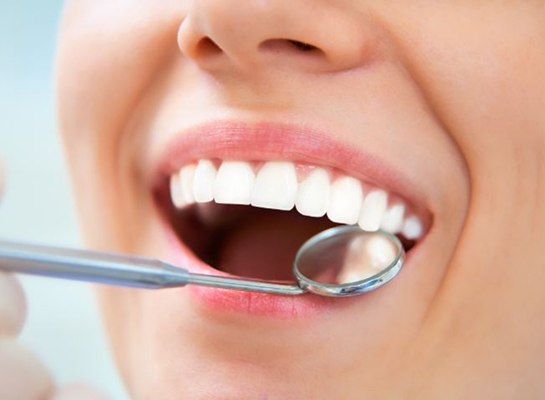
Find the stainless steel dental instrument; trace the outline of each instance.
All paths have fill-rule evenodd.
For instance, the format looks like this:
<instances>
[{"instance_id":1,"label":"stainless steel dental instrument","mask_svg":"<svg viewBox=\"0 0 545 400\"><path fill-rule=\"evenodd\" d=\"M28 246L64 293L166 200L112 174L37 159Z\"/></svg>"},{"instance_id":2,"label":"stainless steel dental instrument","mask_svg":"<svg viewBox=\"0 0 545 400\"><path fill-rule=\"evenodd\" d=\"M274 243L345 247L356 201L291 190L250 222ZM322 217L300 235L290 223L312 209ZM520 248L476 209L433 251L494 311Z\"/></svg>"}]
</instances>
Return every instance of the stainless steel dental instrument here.
<instances>
[{"instance_id":1,"label":"stainless steel dental instrument","mask_svg":"<svg viewBox=\"0 0 545 400\"><path fill-rule=\"evenodd\" d=\"M12 272L122 286L153 289L179 287L190 284L210 287L286 295L298 295L310 292L327 296L350 296L376 289L393 278L399 271L403 264L405 253L401 243L394 235L381 231L371 233L352 226L341 226L326 230L316 235L303 244L296 256L293 269L298 285L293 285L242 278L197 274L156 259L98 252L50 247L29 244L0 241L0 270ZM383 268L377 269L375 264L377 260L369 249L371 238L381 238L382 244L378 242L378 250L388 259ZM363 264L370 265L376 269L358 268ZM371 264L365 257L373 257Z\"/></svg>"}]
</instances>

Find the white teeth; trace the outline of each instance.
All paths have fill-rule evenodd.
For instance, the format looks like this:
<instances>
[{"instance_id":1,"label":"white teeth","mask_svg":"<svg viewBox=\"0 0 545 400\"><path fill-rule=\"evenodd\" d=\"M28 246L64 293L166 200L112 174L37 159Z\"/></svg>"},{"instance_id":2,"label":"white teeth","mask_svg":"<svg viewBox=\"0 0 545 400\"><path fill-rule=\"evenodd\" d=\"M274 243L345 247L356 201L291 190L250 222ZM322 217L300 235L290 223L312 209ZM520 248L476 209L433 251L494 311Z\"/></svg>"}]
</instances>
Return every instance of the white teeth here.
<instances>
[{"instance_id":1,"label":"white teeth","mask_svg":"<svg viewBox=\"0 0 545 400\"><path fill-rule=\"evenodd\" d=\"M342 268L338 277L339 283L348 283L368 278L380 272L392 262L397 254L396 250L389 239L381 236L373 237L358 237L349 244Z\"/></svg>"},{"instance_id":2,"label":"white teeth","mask_svg":"<svg viewBox=\"0 0 545 400\"><path fill-rule=\"evenodd\" d=\"M327 215L329 219L334 222L348 224L354 224L358 222L363 196L362 186L359 181L351 177L342 177L334 181L331 186L330 199Z\"/></svg>"},{"instance_id":3,"label":"white teeth","mask_svg":"<svg viewBox=\"0 0 545 400\"><path fill-rule=\"evenodd\" d=\"M363 202L359 219L359 225L363 230L372 231L378 230L387 206L388 196L386 192L382 190L374 190L366 196Z\"/></svg>"},{"instance_id":4,"label":"white teeth","mask_svg":"<svg viewBox=\"0 0 545 400\"><path fill-rule=\"evenodd\" d=\"M415 216L409 216L405 221L402 230L402 234L408 239L417 239L422 235L423 231L423 226L420 220Z\"/></svg>"},{"instance_id":5,"label":"white teeth","mask_svg":"<svg viewBox=\"0 0 545 400\"><path fill-rule=\"evenodd\" d=\"M294 206L297 193L297 177L294 164L290 162L268 162L263 165L258 174L254 184L251 199L251 205L257 207L282 210L291 210Z\"/></svg>"},{"instance_id":6,"label":"white teeth","mask_svg":"<svg viewBox=\"0 0 545 400\"><path fill-rule=\"evenodd\" d=\"M296 208L300 214L313 217L320 217L324 216L328 209L330 193L329 173L323 168L315 168L306 179L299 184L296 202Z\"/></svg>"},{"instance_id":7,"label":"white teeth","mask_svg":"<svg viewBox=\"0 0 545 400\"><path fill-rule=\"evenodd\" d=\"M195 201L193 194L193 183L195 171L195 165L189 165L182 168L179 173L181 186L181 190L183 197L183 201L184 205L189 205L194 203Z\"/></svg>"},{"instance_id":8,"label":"white teeth","mask_svg":"<svg viewBox=\"0 0 545 400\"><path fill-rule=\"evenodd\" d=\"M381 229L394 234L401 232L403 227L405 207L403 204L395 204L387 209L385 213L381 222Z\"/></svg>"},{"instance_id":9,"label":"white teeth","mask_svg":"<svg viewBox=\"0 0 545 400\"><path fill-rule=\"evenodd\" d=\"M179 174L173 174L170 178L170 192L172 201L175 206L175 207L180 208L184 206L183 195L183 194L180 181Z\"/></svg>"},{"instance_id":10,"label":"white teeth","mask_svg":"<svg viewBox=\"0 0 545 400\"><path fill-rule=\"evenodd\" d=\"M309 174L298 183L297 171L294 163L285 161L270 161L263 164L256 176L253 164L243 161L223 161L218 170L211 160L203 159L194 164L186 165L170 177L170 192L172 202L177 209L196 203L207 203L213 201L222 204L235 204L281 210L290 210L295 206L300 214L312 217L322 217L326 214L331 221L343 224L358 224L363 230L375 231L380 228L393 234L401 233L408 239L418 239L424 234L423 222L415 215L406 216L407 206L400 202L388 207L388 194L384 190L375 189L365 195L361 181L344 174L330 183L330 171L326 168L312 167Z\"/></svg>"},{"instance_id":11,"label":"white teeth","mask_svg":"<svg viewBox=\"0 0 545 400\"><path fill-rule=\"evenodd\" d=\"M252 167L248 162L236 161L224 161L219 168L214 185L214 198L216 203L225 204L234 204L249 205L250 203L252 190L255 179L255 174Z\"/></svg>"},{"instance_id":12,"label":"white teeth","mask_svg":"<svg viewBox=\"0 0 545 400\"><path fill-rule=\"evenodd\" d=\"M394 246L390 240L382 236L376 236L369 239L367 245L367 249L369 256L368 262L370 267L378 271L382 270L388 266L393 261L397 254L397 250Z\"/></svg>"},{"instance_id":13,"label":"white teeth","mask_svg":"<svg viewBox=\"0 0 545 400\"><path fill-rule=\"evenodd\" d=\"M215 166L210 160L200 160L197 165L195 171L192 189L195 200L198 203L202 203L209 202L214 200L214 184L217 173Z\"/></svg>"}]
</instances>

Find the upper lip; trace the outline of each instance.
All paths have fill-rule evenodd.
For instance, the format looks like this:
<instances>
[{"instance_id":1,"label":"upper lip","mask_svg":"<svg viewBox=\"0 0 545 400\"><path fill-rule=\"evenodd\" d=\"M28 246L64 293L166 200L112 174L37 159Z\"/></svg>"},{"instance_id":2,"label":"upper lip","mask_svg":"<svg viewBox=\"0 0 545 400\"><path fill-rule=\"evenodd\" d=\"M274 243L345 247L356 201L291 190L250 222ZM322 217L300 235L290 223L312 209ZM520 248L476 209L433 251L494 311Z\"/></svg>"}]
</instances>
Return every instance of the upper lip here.
<instances>
[{"instance_id":1,"label":"upper lip","mask_svg":"<svg viewBox=\"0 0 545 400\"><path fill-rule=\"evenodd\" d=\"M156 167L153 179L154 186L164 185L169 176L185 164L203 158L213 158L237 160L287 160L306 164L326 166L337 168L362 181L376 186L401 197L410 205L412 210L428 228L431 222L431 214L426 194L420 190L408 173L395 168L388 162L387 155L371 153L334 139L329 135L309 126L274 122L261 122L253 123L229 120L218 120L191 127L169 141L155 163Z\"/></svg>"}]
</instances>

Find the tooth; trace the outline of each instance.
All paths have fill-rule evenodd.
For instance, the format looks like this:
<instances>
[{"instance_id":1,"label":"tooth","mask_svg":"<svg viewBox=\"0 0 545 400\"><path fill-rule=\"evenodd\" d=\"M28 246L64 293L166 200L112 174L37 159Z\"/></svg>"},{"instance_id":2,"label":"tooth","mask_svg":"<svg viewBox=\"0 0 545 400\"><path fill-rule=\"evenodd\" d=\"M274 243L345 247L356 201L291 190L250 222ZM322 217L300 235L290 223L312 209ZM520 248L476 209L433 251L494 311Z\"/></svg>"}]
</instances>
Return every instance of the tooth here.
<instances>
[{"instance_id":1,"label":"tooth","mask_svg":"<svg viewBox=\"0 0 545 400\"><path fill-rule=\"evenodd\" d=\"M403 227L405 207L403 204L395 204L386 210L381 222L381 229L394 234L400 232Z\"/></svg>"},{"instance_id":2,"label":"tooth","mask_svg":"<svg viewBox=\"0 0 545 400\"><path fill-rule=\"evenodd\" d=\"M337 280L339 284L350 283L364 279L365 279L377 273L369 267L369 256L367 248L368 238L364 237L356 237L348 244L342 266L337 277Z\"/></svg>"},{"instance_id":3,"label":"tooth","mask_svg":"<svg viewBox=\"0 0 545 400\"><path fill-rule=\"evenodd\" d=\"M195 201L193 194L193 183L195 170L196 166L192 164L186 166L181 169L179 173L181 186L182 197L183 199L184 205L189 205L194 203Z\"/></svg>"},{"instance_id":4,"label":"tooth","mask_svg":"<svg viewBox=\"0 0 545 400\"><path fill-rule=\"evenodd\" d=\"M354 178L350 177L341 177L334 181L331 186L329 203L328 208L327 215L330 220L334 222L348 224L353 224L357 223L362 203L363 195L362 187L360 182Z\"/></svg>"},{"instance_id":5,"label":"tooth","mask_svg":"<svg viewBox=\"0 0 545 400\"><path fill-rule=\"evenodd\" d=\"M296 203L295 202L296 208L300 214L313 217L320 217L324 216L328 208L330 193L329 173L324 168L316 168L306 179L299 184L298 189Z\"/></svg>"},{"instance_id":6,"label":"tooth","mask_svg":"<svg viewBox=\"0 0 545 400\"><path fill-rule=\"evenodd\" d=\"M177 173L173 174L170 178L170 190L171 198L173 203L176 208L182 208L184 205L183 195L180 180L179 174Z\"/></svg>"},{"instance_id":7,"label":"tooth","mask_svg":"<svg viewBox=\"0 0 545 400\"><path fill-rule=\"evenodd\" d=\"M356 238L348 246L344 261L340 272L337 279L341 283L348 283L368 278L378 273L386 268L395 258L396 254L396 250L388 239L381 236L374 236L372 237L362 237Z\"/></svg>"},{"instance_id":8,"label":"tooth","mask_svg":"<svg viewBox=\"0 0 545 400\"><path fill-rule=\"evenodd\" d=\"M215 166L210 160L200 160L197 165L195 172L193 183L193 194L196 202L200 203L211 202L214 198L214 184L217 173Z\"/></svg>"},{"instance_id":9,"label":"tooth","mask_svg":"<svg viewBox=\"0 0 545 400\"><path fill-rule=\"evenodd\" d=\"M418 239L422 235L423 231L423 226L420 220L415 216L411 216L406 218L402 229L402 234L408 239Z\"/></svg>"},{"instance_id":10,"label":"tooth","mask_svg":"<svg viewBox=\"0 0 545 400\"><path fill-rule=\"evenodd\" d=\"M379 229L381 221L386 210L388 197L386 192L382 190L374 190L366 196L363 202L359 219L359 225L363 230L370 231L375 231Z\"/></svg>"},{"instance_id":11,"label":"tooth","mask_svg":"<svg viewBox=\"0 0 545 400\"><path fill-rule=\"evenodd\" d=\"M238 161L224 161L219 168L214 185L214 199L216 203L225 204L234 204L249 205L253 186L255 179L255 174L252 167L248 162Z\"/></svg>"},{"instance_id":12,"label":"tooth","mask_svg":"<svg viewBox=\"0 0 545 400\"><path fill-rule=\"evenodd\" d=\"M397 251L390 240L382 236L370 238L367 244L367 249L369 256L369 266L375 270L381 271L391 264L396 257Z\"/></svg>"},{"instance_id":13,"label":"tooth","mask_svg":"<svg viewBox=\"0 0 545 400\"><path fill-rule=\"evenodd\" d=\"M274 161L265 163L260 170L256 178L252 193L251 202L252 206L272 209L285 210L291 210L294 206L297 193L297 178L294 164L290 162L280 162Z\"/></svg>"}]
</instances>

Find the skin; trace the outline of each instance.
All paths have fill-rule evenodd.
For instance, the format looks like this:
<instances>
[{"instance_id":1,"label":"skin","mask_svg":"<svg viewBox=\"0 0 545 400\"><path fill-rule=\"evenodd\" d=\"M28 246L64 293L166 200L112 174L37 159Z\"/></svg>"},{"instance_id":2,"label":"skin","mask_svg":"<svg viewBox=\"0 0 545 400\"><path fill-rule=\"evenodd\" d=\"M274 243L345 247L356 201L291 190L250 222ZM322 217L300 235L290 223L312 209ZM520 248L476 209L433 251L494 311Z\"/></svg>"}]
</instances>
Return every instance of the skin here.
<instances>
[{"instance_id":1,"label":"skin","mask_svg":"<svg viewBox=\"0 0 545 400\"><path fill-rule=\"evenodd\" d=\"M99 288L99 297L117 363L132 398L346 398L443 398L541 398L545 393L542 377L545 370L545 295L541 287L545 273L537 239L545 233L544 197L545 157L545 76L545 1L342 1L244 1L229 0L105 2L69 1L60 34L57 70L59 117L83 231L90 248L170 258L149 189L155 160L167 142L191 124L220 117L265 120L309 121L340 141L382 156L407 175L425 208L433 214L433 226L410 266L392 284L322 318L282 320L210 312L192 301L183 290L162 293ZM322 51L325 58L295 51L270 40L286 38L311 44ZM199 40L208 37L217 47L198 47Z\"/></svg>"}]
</instances>

